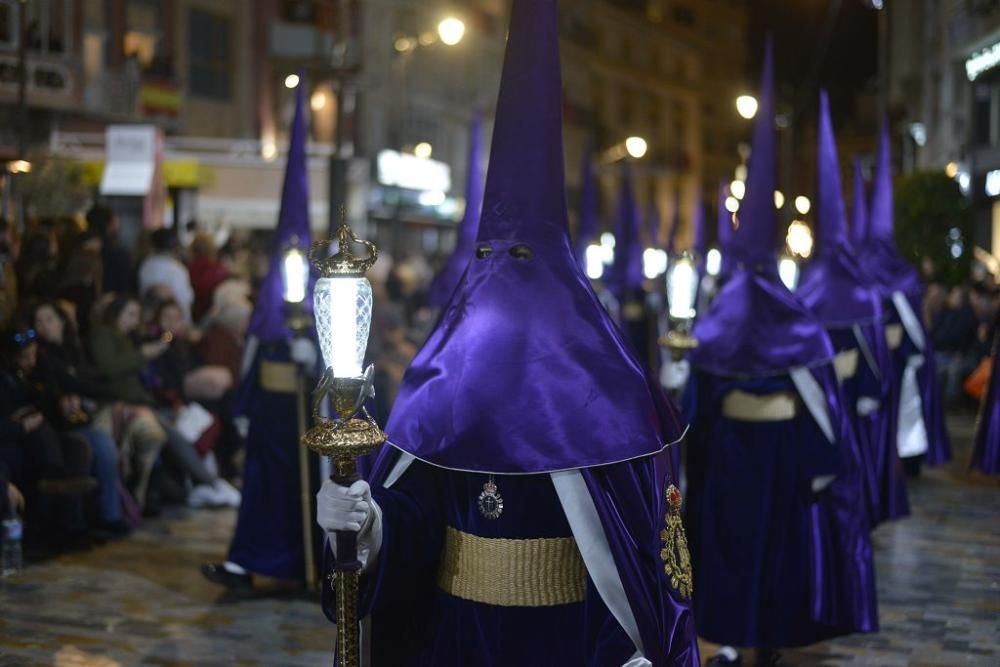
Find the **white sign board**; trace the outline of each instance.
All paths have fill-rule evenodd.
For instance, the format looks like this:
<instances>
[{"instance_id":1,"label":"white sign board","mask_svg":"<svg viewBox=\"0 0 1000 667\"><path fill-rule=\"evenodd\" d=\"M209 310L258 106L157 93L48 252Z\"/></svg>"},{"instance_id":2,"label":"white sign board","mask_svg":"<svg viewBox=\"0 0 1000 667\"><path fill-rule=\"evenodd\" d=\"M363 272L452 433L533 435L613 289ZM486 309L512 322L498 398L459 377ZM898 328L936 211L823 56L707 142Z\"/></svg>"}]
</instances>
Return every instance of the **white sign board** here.
<instances>
[{"instance_id":1,"label":"white sign board","mask_svg":"<svg viewBox=\"0 0 1000 667\"><path fill-rule=\"evenodd\" d=\"M430 159L420 158L413 155L390 150L384 150L379 153L377 161L378 181L383 185L422 191L437 191L447 193L451 187L450 166L444 163Z\"/></svg>"},{"instance_id":2,"label":"white sign board","mask_svg":"<svg viewBox=\"0 0 1000 667\"><path fill-rule=\"evenodd\" d=\"M154 126L109 126L106 132L106 162L100 186L100 194L105 195L132 196L145 196L151 192L159 150L159 130Z\"/></svg>"},{"instance_id":3,"label":"white sign board","mask_svg":"<svg viewBox=\"0 0 1000 667\"><path fill-rule=\"evenodd\" d=\"M973 54L966 60L965 65L968 80L973 81L981 74L1000 65L1000 42L998 42Z\"/></svg>"}]
</instances>

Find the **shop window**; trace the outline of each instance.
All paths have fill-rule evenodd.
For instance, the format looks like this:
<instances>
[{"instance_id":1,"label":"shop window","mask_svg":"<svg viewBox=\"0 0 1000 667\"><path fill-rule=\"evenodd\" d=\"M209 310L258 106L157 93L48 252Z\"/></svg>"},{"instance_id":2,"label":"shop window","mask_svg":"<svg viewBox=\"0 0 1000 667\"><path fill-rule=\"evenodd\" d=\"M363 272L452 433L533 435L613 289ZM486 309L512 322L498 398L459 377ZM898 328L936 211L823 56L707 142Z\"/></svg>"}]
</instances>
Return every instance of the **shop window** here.
<instances>
[{"instance_id":1,"label":"shop window","mask_svg":"<svg viewBox=\"0 0 1000 667\"><path fill-rule=\"evenodd\" d=\"M202 97L219 100L229 100L232 96L232 47L231 36L232 26L229 18L201 10L192 8L188 16L190 62L188 88L191 94Z\"/></svg>"}]
</instances>

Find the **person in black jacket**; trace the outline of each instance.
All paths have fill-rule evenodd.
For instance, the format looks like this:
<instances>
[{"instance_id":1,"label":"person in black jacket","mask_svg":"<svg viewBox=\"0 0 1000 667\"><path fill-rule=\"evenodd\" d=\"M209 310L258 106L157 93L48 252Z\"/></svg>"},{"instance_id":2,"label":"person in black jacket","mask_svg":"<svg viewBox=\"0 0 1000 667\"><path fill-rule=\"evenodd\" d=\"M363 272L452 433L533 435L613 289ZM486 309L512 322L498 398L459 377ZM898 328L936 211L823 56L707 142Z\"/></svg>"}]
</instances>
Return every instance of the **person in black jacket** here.
<instances>
[{"instance_id":1,"label":"person in black jacket","mask_svg":"<svg viewBox=\"0 0 1000 667\"><path fill-rule=\"evenodd\" d=\"M973 357L977 339L977 321L965 287L956 286L951 289L943 308L933 319L932 334L935 347L939 379L943 386L945 402L953 405L961 398L963 381L975 367L979 360Z\"/></svg>"},{"instance_id":2,"label":"person in black jacket","mask_svg":"<svg viewBox=\"0 0 1000 667\"><path fill-rule=\"evenodd\" d=\"M42 388L49 418L58 430L74 433L87 440L93 452L93 472L99 483L99 515L102 527L113 536L119 536L127 533L119 490L119 457L118 448L110 433L95 426L93 422L101 402L111 398L100 382L100 374L85 358L72 319L58 303L49 301L35 307L32 317L38 336L38 363L33 373Z\"/></svg>"},{"instance_id":3,"label":"person in black jacket","mask_svg":"<svg viewBox=\"0 0 1000 667\"><path fill-rule=\"evenodd\" d=\"M103 266L102 277L102 288L105 293L132 293L136 290L135 270L131 255L119 239L120 224L116 213L106 206L95 204L88 212L86 216L88 228L98 234L102 241L101 253Z\"/></svg>"},{"instance_id":4,"label":"person in black jacket","mask_svg":"<svg viewBox=\"0 0 1000 667\"><path fill-rule=\"evenodd\" d=\"M0 444L0 456L12 480L25 495L27 510L25 539L29 545L52 546L73 545L86 536L83 508L84 496L95 488L96 484L87 474L91 467L92 455L88 442L78 437L62 437L46 419L42 395L32 376L37 360L37 345L35 331L12 327L0 339Z\"/></svg>"}]
</instances>

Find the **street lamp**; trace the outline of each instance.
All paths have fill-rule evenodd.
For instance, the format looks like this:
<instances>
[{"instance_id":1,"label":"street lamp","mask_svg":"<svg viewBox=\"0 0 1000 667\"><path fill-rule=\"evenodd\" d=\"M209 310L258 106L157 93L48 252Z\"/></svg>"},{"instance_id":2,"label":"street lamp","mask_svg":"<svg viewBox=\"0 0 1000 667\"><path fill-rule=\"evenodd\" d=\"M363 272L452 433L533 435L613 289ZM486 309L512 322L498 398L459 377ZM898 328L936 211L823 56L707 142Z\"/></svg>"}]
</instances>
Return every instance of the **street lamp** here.
<instances>
[{"instance_id":1,"label":"street lamp","mask_svg":"<svg viewBox=\"0 0 1000 667\"><path fill-rule=\"evenodd\" d=\"M317 334L326 370L315 392L313 412L314 425L302 439L302 445L319 454L330 457L334 470L332 478L336 483L346 487L357 481L357 458L372 453L385 442L386 436L364 408L365 402L373 396L373 365L363 368L370 330L372 310L372 287L365 274L377 260L378 252L373 243L359 239L346 224L338 232L339 247L336 254L326 257L318 257L316 253L330 242L320 242L313 245L310 259L321 275L315 286L314 303ZM359 653L358 603L357 597L361 565L357 552L357 533L350 531L335 531L336 548L333 566L338 628L337 637L337 662L346 667L356 667ZM334 416L331 420L320 416L320 408L328 396L332 401ZM350 252L352 243L366 247L367 257L359 257Z\"/></svg>"},{"instance_id":2,"label":"street lamp","mask_svg":"<svg viewBox=\"0 0 1000 667\"><path fill-rule=\"evenodd\" d=\"M625 141L625 147L629 156L635 159L640 159L645 156L648 150L648 144L644 138L637 136L630 136Z\"/></svg>"},{"instance_id":3,"label":"street lamp","mask_svg":"<svg viewBox=\"0 0 1000 667\"><path fill-rule=\"evenodd\" d=\"M423 159L427 159L431 158L433 152L433 148L431 144L427 142L419 142L414 148L414 155L418 158Z\"/></svg>"},{"instance_id":4,"label":"street lamp","mask_svg":"<svg viewBox=\"0 0 1000 667\"><path fill-rule=\"evenodd\" d=\"M811 209L811 202L807 196L800 195L795 198L794 202L796 210L802 215L808 214Z\"/></svg>"},{"instance_id":5,"label":"street lamp","mask_svg":"<svg viewBox=\"0 0 1000 667\"><path fill-rule=\"evenodd\" d=\"M741 180L733 180L730 185L730 191L733 197L734 197L738 200L742 200L745 195L745 182Z\"/></svg>"},{"instance_id":6,"label":"street lamp","mask_svg":"<svg viewBox=\"0 0 1000 667\"><path fill-rule=\"evenodd\" d=\"M297 87L300 81L300 77L296 74L290 74L285 77L284 83L285 87L289 89L293 89Z\"/></svg>"},{"instance_id":7,"label":"street lamp","mask_svg":"<svg viewBox=\"0 0 1000 667\"><path fill-rule=\"evenodd\" d=\"M748 120L753 119L757 112L759 104L756 98L750 95L740 95L736 100L736 108L740 116Z\"/></svg>"},{"instance_id":8,"label":"street lamp","mask_svg":"<svg viewBox=\"0 0 1000 667\"><path fill-rule=\"evenodd\" d=\"M448 17L439 22L438 27L438 35L443 43L448 46L453 46L458 44L463 39L466 28L463 21L455 17Z\"/></svg>"},{"instance_id":9,"label":"street lamp","mask_svg":"<svg viewBox=\"0 0 1000 667\"><path fill-rule=\"evenodd\" d=\"M814 244L812 231L808 225L804 222L799 220L794 220L789 226L786 237L786 242L789 250L796 256L804 258L808 258L811 254Z\"/></svg>"}]
</instances>

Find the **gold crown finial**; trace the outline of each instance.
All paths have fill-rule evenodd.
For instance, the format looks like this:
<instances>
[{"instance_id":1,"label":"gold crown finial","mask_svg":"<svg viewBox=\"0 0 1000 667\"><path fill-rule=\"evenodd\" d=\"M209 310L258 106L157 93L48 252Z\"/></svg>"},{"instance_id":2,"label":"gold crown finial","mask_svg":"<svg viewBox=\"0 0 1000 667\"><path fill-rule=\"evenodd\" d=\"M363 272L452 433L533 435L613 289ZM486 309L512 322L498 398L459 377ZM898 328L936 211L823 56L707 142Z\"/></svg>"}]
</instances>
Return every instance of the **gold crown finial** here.
<instances>
[{"instance_id":1,"label":"gold crown finial","mask_svg":"<svg viewBox=\"0 0 1000 667\"><path fill-rule=\"evenodd\" d=\"M319 271L322 277L347 276L363 276L376 261L378 257L378 251L375 244L366 240L358 238L347 224L343 224L337 232L338 244L338 249L335 255L324 257L320 257L317 252L329 246L330 240L318 241L313 243L310 253L310 260ZM365 246L367 253L366 257L355 256L351 251L351 244L357 244Z\"/></svg>"}]
</instances>

